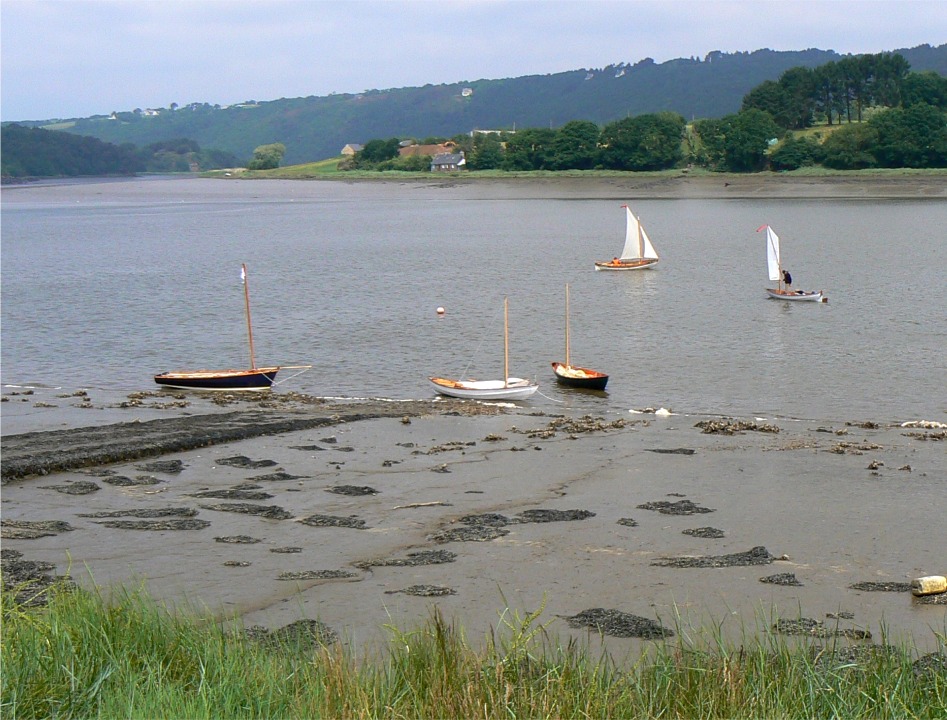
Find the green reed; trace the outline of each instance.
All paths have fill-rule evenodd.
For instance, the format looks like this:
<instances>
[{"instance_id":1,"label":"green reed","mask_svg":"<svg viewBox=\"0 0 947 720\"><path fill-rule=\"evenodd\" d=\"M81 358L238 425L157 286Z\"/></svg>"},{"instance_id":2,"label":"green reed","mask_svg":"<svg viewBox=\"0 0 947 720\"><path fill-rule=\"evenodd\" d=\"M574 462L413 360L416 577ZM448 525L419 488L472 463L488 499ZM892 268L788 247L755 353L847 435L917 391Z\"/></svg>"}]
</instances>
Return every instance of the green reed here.
<instances>
[{"instance_id":1,"label":"green reed","mask_svg":"<svg viewBox=\"0 0 947 720\"><path fill-rule=\"evenodd\" d=\"M541 620L544 607L524 614L509 609L500 614L495 632L478 644L470 643L460 627L434 610L423 626L411 631L389 628L391 639L384 654L360 658L341 643L327 647L305 642L268 643L251 640L237 630L238 622L223 626L196 613L168 610L138 591L119 590L107 598L97 591L50 591L47 608L18 606L11 592L3 593L1 717L15 718L541 718L606 717L691 718L943 718L947 712L947 665L921 672L914 668L915 650L875 645L854 659L812 642L790 643L768 632L755 633L738 644L727 643L717 630L679 628L675 638L654 643L638 657L620 661L573 639L564 645L551 638Z\"/></svg>"}]
</instances>

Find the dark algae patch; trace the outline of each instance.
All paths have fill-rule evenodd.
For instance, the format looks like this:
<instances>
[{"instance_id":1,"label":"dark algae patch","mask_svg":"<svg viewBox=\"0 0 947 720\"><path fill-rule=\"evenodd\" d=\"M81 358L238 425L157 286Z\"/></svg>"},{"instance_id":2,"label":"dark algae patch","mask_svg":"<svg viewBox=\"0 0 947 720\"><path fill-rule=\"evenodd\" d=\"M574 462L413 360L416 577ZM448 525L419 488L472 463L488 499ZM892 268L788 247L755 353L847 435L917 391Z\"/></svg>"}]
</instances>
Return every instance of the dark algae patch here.
<instances>
[{"instance_id":1,"label":"dark algae patch","mask_svg":"<svg viewBox=\"0 0 947 720\"><path fill-rule=\"evenodd\" d=\"M605 635L627 638L631 637L645 639L659 639L674 636L674 632L654 621L646 618L612 609L592 608L573 616L559 616L567 621L570 627L575 628L589 627Z\"/></svg>"},{"instance_id":2,"label":"dark algae patch","mask_svg":"<svg viewBox=\"0 0 947 720\"><path fill-rule=\"evenodd\" d=\"M652 566L683 568L711 568L745 566L763 565L772 563L775 559L764 546L757 546L746 552L715 556L691 556L659 558L651 563Z\"/></svg>"},{"instance_id":3,"label":"dark algae patch","mask_svg":"<svg viewBox=\"0 0 947 720\"><path fill-rule=\"evenodd\" d=\"M292 518L293 514L281 507L277 506L265 506L246 503L236 503L228 504L222 503L211 505L201 505L203 509L246 514L251 515L255 515L271 519L275 519L279 520Z\"/></svg>"},{"instance_id":4,"label":"dark algae patch","mask_svg":"<svg viewBox=\"0 0 947 720\"><path fill-rule=\"evenodd\" d=\"M354 516L347 517L316 514L299 520L300 523L315 527L339 527L357 529L361 530L367 528L365 521Z\"/></svg>"},{"instance_id":5,"label":"dark algae patch","mask_svg":"<svg viewBox=\"0 0 947 720\"><path fill-rule=\"evenodd\" d=\"M796 577L794 573L780 573L760 578L759 581L765 583L786 586L802 586L803 584Z\"/></svg>"},{"instance_id":6,"label":"dark algae patch","mask_svg":"<svg viewBox=\"0 0 947 720\"><path fill-rule=\"evenodd\" d=\"M413 585L403 589L385 591L385 594L394 594L401 593L414 596L423 597L438 597L451 595L455 595L456 591L449 587L422 584L418 585Z\"/></svg>"},{"instance_id":7,"label":"dark algae patch","mask_svg":"<svg viewBox=\"0 0 947 720\"><path fill-rule=\"evenodd\" d=\"M99 485L90 481L79 481L77 482L61 485L52 485L38 486L42 489L50 489L61 493L75 495L85 495L101 490Z\"/></svg>"},{"instance_id":8,"label":"dark algae patch","mask_svg":"<svg viewBox=\"0 0 947 720\"><path fill-rule=\"evenodd\" d=\"M639 509L652 510L663 514L674 515L686 515L710 513L716 510L704 507L696 504L689 500L681 500L676 502L666 501L657 501L641 504L636 507Z\"/></svg>"},{"instance_id":9,"label":"dark algae patch","mask_svg":"<svg viewBox=\"0 0 947 720\"><path fill-rule=\"evenodd\" d=\"M457 557L455 553L444 550L427 550L408 553L406 558L393 558L364 561L353 563L356 568L365 569L373 567L412 567L438 564L451 563L455 561Z\"/></svg>"},{"instance_id":10,"label":"dark algae patch","mask_svg":"<svg viewBox=\"0 0 947 720\"><path fill-rule=\"evenodd\" d=\"M160 531L199 530L210 526L210 521L193 518L181 518L177 519L153 520L111 520L103 521L96 523L107 527L117 529Z\"/></svg>"}]
</instances>

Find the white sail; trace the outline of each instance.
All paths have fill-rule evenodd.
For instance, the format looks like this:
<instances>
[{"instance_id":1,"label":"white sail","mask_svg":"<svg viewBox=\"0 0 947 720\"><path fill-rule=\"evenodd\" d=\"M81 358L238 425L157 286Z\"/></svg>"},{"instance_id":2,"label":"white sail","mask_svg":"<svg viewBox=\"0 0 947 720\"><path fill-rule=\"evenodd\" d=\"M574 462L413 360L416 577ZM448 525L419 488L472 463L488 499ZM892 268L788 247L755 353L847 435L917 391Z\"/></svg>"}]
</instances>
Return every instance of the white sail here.
<instances>
[{"instance_id":1,"label":"white sail","mask_svg":"<svg viewBox=\"0 0 947 720\"><path fill-rule=\"evenodd\" d=\"M627 205L626 208L626 235L625 242L620 259L624 261L646 258L651 259L658 259L658 255L643 227Z\"/></svg>"},{"instance_id":2,"label":"white sail","mask_svg":"<svg viewBox=\"0 0 947 720\"><path fill-rule=\"evenodd\" d=\"M767 259L769 278L772 281L779 281L781 278L780 253L779 238L770 226L766 225L766 237Z\"/></svg>"}]
</instances>

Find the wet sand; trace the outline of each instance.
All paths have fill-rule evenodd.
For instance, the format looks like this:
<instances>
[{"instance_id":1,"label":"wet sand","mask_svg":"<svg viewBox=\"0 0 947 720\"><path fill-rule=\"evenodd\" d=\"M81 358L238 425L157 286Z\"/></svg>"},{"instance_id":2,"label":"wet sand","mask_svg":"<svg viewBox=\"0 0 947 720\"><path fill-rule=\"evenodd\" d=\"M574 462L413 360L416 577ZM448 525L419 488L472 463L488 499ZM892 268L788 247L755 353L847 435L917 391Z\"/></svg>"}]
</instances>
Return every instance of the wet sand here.
<instances>
[{"instance_id":1,"label":"wet sand","mask_svg":"<svg viewBox=\"0 0 947 720\"><path fill-rule=\"evenodd\" d=\"M47 452L52 435L12 436L53 427L107 427L106 436L120 437L125 427L163 418L190 437L191 447L162 448L160 428L125 443L123 459L96 460L101 434L89 433L86 451L48 475L7 478L2 491L3 552L50 563L83 586L142 585L161 602L189 605L218 618L238 615L246 626L281 627L303 618L321 620L347 643L363 648L387 639L386 624L412 630L436 607L463 626L473 643L504 623L499 614L506 606L522 615L543 605L550 635L600 641L596 631L580 624L594 608L628 614L612 630L649 636L603 638L608 649L619 657L653 641L655 629L720 628L728 638L768 631L778 619L803 620L806 633L842 634L842 642L911 641L921 652L933 652L947 625L947 604L920 604L903 585L917 577L944 573L945 430L901 425L902 419L815 421L762 418L731 419L629 412L600 417L575 418L459 402L293 401L266 407L247 401L219 405L202 400L165 408L166 394L145 394L130 408L92 394L42 411L12 412L45 401L4 393L4 471L19 455ZM241 415L239 425L261 429L232 438L214 433L222 415ZM287 418L301 424L276 428L266 423ZM47 533L34 531L41 521L56 521Z\"/></svg>"}]
</instances>

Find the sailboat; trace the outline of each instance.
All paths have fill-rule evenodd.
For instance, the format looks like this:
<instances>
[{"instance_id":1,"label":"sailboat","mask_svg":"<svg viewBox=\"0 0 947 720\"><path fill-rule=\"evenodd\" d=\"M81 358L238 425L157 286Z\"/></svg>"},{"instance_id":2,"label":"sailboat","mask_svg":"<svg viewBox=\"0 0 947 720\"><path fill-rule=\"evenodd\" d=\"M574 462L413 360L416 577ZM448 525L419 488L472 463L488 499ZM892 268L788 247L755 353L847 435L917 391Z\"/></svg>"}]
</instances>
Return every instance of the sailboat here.
<instances>
[{"instance_id":1,"label":"sailboat","mask_svg":"<svg viewBox=\"0 0 947 720\"><path fill-rule=\"evenodd\" d=\"M249 343L250 369L242 369L176 371L166 372L154 376L155 383L170 388L200 390L247 391L270 390L278 372L282 367L307 369L312 366L284 366L260 367L256 366L250 311L249 295L246 264L242 264L241 275L244 291L245 311Z\"/></svg>"},{"instance_id":2,"label":"sailboat","mask_svg":"<svg viewBox=\"0 0 947 720\"><path fill-rule=\"evenodd\" d=\"M779 282L777 288L767 288L766 291L771 298L790 301L802 301L827 302L827 298L823 296L823 291L812 291L794 290L789 285L784 283L784 273L781 263L780 240L778 236L768 224L758 227L757 233L765 229L766 235L767 267L770 280Z\"/></svg>"},{"instance_id":3,"label":"sailboat","mask_svg":"<svg viewBox=\"0 0 947 720\"><path fill-rule=\"evenodd\" d=\"M508 298L504 298L504 371L503 380L489 380L485 381L469 380L457 380L439 377L429 377L430 382L438 393L447 396L459 398L485 400L518 400L530 397L538 390L539 385L526 379L509 376Z\"/></svg>"},{"instance_id":4,"label":"sailboat","mask_svg":"<svg viewBox=\"0 0 947 720\"><path fill-rule=\"evenodd\" d=\"M551 364L558 383L572 387L599 390L604 390L608 381L608 374L587 368L571 365L570 360L570 326L569 303L569 287L567 283L566 287L565 352L565 363L553 362Z\"/></svg>"},{"instance_id":5,"label":"sailboat","mask_svg":"<svg viewBox=\"0 0 947 720\"><path fill-rule=\"evenodd\" d=\"M608 270L614 271L637 270L651 267L659 261L659 257L640 221L627 205L622 205L626 212L626 228L625 241L621 256L614 258L610 261L595 261L595 271Z\"/></svg>"}]
</instances>

